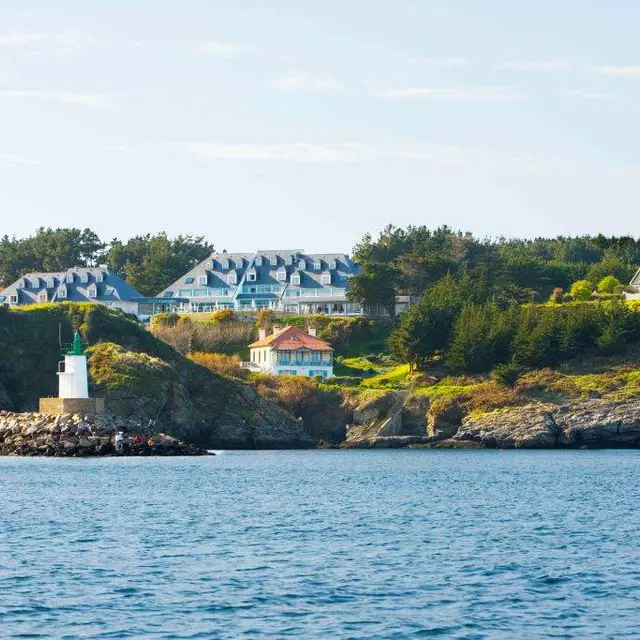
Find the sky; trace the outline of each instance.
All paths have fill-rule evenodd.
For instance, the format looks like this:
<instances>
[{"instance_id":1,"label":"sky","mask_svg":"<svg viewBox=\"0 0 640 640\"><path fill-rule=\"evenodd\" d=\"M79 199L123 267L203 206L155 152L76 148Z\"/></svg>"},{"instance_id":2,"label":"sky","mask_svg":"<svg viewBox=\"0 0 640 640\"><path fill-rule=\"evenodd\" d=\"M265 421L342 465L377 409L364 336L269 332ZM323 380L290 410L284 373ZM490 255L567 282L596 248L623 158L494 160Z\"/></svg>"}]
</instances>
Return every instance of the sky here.
<instances>
[{"instance_id":1,"label":"sky","mask_svg":"<svg viewBox=\"0 0 640 640\"><path fill-rule=\"evenodd\" d=\"M366 232L376 233L387 225L446 225L482 236L528 237L594 233L639 235L640 163L640 49L637 45L640 3L631 0L191 0L0 0L0 235L26 236L41 226L92 227L104 240L158 232L203 235L219 250L244 251L285 248L348 253Z\"/></svg>"}]
</instances>

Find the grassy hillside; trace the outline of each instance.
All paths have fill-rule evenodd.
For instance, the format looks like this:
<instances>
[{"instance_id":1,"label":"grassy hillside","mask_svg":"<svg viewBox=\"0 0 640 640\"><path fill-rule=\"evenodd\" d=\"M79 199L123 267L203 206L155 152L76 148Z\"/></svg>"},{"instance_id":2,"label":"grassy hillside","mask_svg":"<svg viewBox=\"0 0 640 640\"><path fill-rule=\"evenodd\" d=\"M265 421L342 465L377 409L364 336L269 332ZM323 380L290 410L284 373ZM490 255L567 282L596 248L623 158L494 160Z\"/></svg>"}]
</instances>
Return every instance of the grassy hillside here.
<instances>
[{"instance_id":1,"label":"grassy hillside","mask_svg":"<svg viewBox=\"0 0 640 640\"><path fill-rule=\"evenodd\" d=\"M146 423L156 419L159 427L185 440L210 446L301 446L309 443L294 419L275 404L260 397L250 385L220 376L191 361L154 336L135 320L118 311L96 304L61 303L34 306L19 310L0 309L0 348L4 355L0 369L0 408L17 411L36 410L39 397L57 395L57 366L59 359L58 333L61 328L64 341L69 341L77 328L88 345L90 380L94 394L106 397L109 411Z\"/></svg>"}]
</instances>

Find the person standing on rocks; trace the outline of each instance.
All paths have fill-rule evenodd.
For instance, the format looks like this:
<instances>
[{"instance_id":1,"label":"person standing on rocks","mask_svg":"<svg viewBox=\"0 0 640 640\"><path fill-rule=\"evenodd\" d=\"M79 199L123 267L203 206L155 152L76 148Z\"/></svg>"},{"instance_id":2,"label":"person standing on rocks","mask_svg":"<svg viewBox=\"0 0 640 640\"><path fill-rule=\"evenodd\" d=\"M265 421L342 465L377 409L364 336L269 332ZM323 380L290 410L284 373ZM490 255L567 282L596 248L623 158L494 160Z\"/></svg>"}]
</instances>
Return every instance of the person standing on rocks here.
<instances>
[{"instance_id":1,"label":"person standing on rocks","mask_svg":"<svg viewBox=\"0 0 640 640\"><path fill-rule=\"evenodd\" d=\"M123 451L124 440L124 436L122 431L118 431L116 434L114 441L115 449L116 453L122 453Z\"/></svg>"}]
</instances>

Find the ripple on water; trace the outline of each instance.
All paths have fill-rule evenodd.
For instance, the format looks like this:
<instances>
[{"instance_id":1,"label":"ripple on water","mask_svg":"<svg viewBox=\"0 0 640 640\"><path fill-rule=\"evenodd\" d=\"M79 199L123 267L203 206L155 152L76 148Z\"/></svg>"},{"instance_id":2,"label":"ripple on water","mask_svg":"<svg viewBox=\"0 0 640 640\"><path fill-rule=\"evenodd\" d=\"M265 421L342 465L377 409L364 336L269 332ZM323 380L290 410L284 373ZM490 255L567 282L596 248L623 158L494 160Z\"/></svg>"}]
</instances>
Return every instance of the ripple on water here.
<instances>
[{"instance_id":1,"label":"ripple on water","mask_svg":"<svg viewBox=\"0 0 640 640\"><path fill-rule=\"evenodd\" d=\"M206 459L77 461L0 459L0 637L188 638L237 637L454 638L537 638L638 637L640 586L640 516L629 499L640 490L640 456L635 452L447 452L419 451L329 452L230 452Z\"/></svg>"}]
</instances>

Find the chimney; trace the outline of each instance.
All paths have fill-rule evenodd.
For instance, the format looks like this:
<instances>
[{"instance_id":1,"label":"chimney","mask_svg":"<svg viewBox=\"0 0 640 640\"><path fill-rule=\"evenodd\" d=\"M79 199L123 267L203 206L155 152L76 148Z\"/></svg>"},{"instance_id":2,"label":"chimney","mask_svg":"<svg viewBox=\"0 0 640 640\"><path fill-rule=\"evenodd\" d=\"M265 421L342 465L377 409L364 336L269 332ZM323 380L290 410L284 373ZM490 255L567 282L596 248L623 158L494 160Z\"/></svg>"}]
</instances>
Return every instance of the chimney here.
<instances>
[{"instance_id":1,"label":"chimney","mask_svg":"<svg viewBox=\"0 0 640 640\"><path fill-rule=\"evenodd\" d=\"M263 340L266 339L267 335L267 330L264 328L259 328L259 340Z\"/></svg>"},{"instance_id":2,"label":"chimney","mask_svg":"<svg viewBox=\"0 0 640 640\"><path fill-rule=\"evenodd\" d=\"M317 337L317 331L316 327L309 327L308 330L308 334L313 337Z\"/></svg>"},{"instance_id":3,"label":"chimney","mask_svg":"<svg viewBox=\"0 0 640 640\"><path fill-rule=\"evenodd\" d=\"M283 329L284 328L279 325L274 325L273 328L273 335L276 336L280 334L283 330Z\"/></svg>"}]
</instances>

